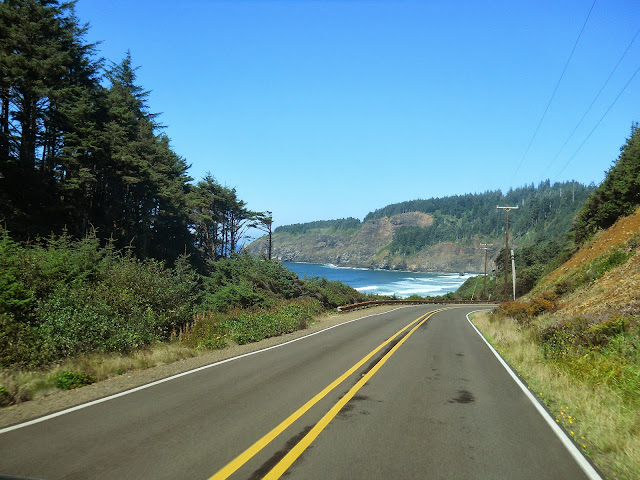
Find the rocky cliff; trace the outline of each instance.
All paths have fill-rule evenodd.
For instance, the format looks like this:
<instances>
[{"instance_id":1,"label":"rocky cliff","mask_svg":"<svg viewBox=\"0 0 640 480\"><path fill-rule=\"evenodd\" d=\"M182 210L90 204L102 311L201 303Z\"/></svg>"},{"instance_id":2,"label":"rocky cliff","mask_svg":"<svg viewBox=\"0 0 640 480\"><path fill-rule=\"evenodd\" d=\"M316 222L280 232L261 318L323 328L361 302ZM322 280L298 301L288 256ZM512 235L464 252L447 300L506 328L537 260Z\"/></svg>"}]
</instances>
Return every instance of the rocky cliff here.
<instances>
[{"instance_id":1,"label":"rocky cliff","mask_svg":"<svg viewBox=\"0 0 640 480\"><path fill-rule=\"evenodd\" d=\"M311 230L303 234L275 233L272 238L272 254L274 258L284 261L318 263L328 263L340 266L358 268L375 268L416 271L461 272L482 272L484 268L484 257L477 247L458 244L451 242L440 243L413 256L391 255L388 247L392 241L395 230L403 226L428 227L433 223L433 216L418 212L410 212L365 222L358 229L346 230L337 230L329 228L320 228ZM249 252L254 255L264 254L267 250L267 238L263 237L248 245Z\"/></svg>"}]
</instances>

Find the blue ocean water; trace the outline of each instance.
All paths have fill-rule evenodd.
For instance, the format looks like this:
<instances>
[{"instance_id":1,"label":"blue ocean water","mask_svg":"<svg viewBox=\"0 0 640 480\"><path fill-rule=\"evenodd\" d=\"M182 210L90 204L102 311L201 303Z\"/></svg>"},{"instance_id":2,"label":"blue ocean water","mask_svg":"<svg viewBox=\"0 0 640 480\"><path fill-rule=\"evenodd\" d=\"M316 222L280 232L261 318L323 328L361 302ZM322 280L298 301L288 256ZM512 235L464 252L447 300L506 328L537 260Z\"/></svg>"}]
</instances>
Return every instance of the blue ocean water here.
<instances>
[{"instance_id":1,"label":"blue ocean water","mask_svg":"<svg viewBox=\"0 0 640 480\"><path fill-rule=\"evenodd\" d=\"M472 275L467 274L412 272L364 269L345 268L327 264L320 264L285 262L282 264L302 278L307 277L324 277L328 280L337 280L356 289L365 294L394 295L399 298L405 298L415 294L422 296L435 296L453 292Z\"/></svg>"}]
</instances>

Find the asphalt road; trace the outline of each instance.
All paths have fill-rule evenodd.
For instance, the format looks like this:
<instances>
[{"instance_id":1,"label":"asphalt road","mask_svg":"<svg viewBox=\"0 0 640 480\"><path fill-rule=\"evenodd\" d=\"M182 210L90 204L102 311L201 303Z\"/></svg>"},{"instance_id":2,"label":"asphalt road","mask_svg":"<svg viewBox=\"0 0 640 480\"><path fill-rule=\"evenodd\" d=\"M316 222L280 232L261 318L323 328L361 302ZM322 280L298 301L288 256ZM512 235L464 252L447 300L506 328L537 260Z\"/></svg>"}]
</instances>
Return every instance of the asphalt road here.
<instances>
[{"instance_id":1,"label":"asphalt road","mask_svg":"<svg viewBox=\"0 0 640 480\"><path fill-rule=\"evenodd\" d=\"M129 479L160 478L175 479L240 479L277 478L284 474L289 479L587 479L586 474L464 316L477 307L442 308L424 306L403 308L363 318L267 351L247 356L36 424L0 433L0 475L45 479L78 478Z\"/></svg>"}]
</instances>

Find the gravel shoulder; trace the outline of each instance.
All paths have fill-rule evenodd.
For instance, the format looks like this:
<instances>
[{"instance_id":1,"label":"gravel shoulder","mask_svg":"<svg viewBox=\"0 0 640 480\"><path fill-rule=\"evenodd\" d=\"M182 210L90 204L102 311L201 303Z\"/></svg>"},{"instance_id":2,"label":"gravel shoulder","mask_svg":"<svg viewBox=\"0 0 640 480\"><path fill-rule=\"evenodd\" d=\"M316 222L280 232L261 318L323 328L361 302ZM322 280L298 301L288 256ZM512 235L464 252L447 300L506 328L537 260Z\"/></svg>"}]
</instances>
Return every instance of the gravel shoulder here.
<instances>
[{"instance_id":1,"label":"gravel shoulder","mask_svg":"<svg viewBox=\"0 0 640 480\"><path fill-rule=\"evenodd\" d=\"M83 387L67 391L61 390L34 400L14 405L0 409L0 428L17 424L128 390L181 373L224 360L286 342L346 322L375 314L379 314L399 307L392 305L384 305L361 310L338 313L333 313L317 318L314 323L306 329L282 336L269 338L252 344L231 346L225 349L205 352L195 357L142 370L134 371Z\"/></svg>"}]
</instances>

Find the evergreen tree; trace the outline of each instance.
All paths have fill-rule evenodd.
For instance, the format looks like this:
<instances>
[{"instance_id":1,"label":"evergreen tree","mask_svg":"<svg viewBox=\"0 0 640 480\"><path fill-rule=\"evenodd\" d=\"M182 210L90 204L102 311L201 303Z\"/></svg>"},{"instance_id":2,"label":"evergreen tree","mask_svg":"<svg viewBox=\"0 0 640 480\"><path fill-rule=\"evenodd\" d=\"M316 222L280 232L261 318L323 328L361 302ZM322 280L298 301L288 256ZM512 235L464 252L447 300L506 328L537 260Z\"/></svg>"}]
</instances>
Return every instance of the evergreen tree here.
<instances>
[{"instance_id":1,"label":"evergreen tree","mask_svg":"<svg viewBox=\"0 0 640 480\"><path fill-rule=\"evenodd\" d=\"M96 47L83 41L88 26L80 24L74 13L74 2L61 3L57 0L0 0L0 221L8 227L14 237L25 239L64 231L75 237L84 237L90 229L102 240L112 239L116 248L131 248L139 258L151 257L172 262L185 253L199 252L201 261L231 256L236 251L241 238L255 221L257 213L249 211L234 189L220 186L210 175L195 187L191 186L187 162L174 152L147 104L149 93L136 83L136 72L130 53L104 73L103 59L95 58ZM109 83L108 89L100 85L104 75Z\"/></svg>"},{"instance_id":2,"label":"evergreen tree","mask_svg":"<svg viewBox=\"0 0 640 480\"><path fill-rule=\"evenodd\" d=\"M631 214L640 204L640 129L636 122L631 129L631 135L621 149L621 154L609 170L603 182L588 199L580 210L574 223L573 230L576 243L580 244L584 242L600 229L605 229L611 226L618 218Z\"/></svg>"},{"instance_id":3,"label":"evergreen tree","mask_svg":"<svg viewBox=\"0 0 640 480\"><path fill-rule=\"evenodd\" d=\"M79 128L82 124L72 117L74 113L82 110L91 90L95 90L98 63L89 59L95 48L82 42L86 27L80 26L73 10L73 4L49 0L6 0L0 4L0 114L0 178L2 182L2 218L11 222L14 234L28 235L49 233L53 229L61 230L67 219L66 195L79 188L82 182L79 176L81 157L87 150L82 145L87 135Z\"/></svg>"}]
</instances>

